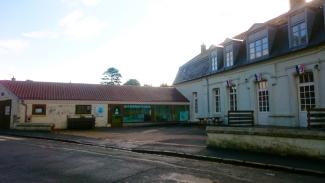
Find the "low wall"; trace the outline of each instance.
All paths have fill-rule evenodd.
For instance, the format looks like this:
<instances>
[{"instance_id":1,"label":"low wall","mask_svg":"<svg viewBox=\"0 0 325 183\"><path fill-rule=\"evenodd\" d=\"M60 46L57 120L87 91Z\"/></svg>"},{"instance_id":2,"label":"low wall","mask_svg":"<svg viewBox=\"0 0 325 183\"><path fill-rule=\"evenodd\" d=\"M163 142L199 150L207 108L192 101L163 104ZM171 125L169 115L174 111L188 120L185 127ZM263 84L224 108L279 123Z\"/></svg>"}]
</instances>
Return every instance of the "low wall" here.
<instances>
[{"instance_id":1,"label":"low wall","mask_svg":"<svg viewBox=\"0 0 325 183\"><path fill-rule=\"evenodd\" d=\"M302 156L321 159L325 159L325 131L302 129L281 128L273 127L207 127L206 131L208 136L207 143L208 147L228 148L232 149L247 150L252 151L269 153L281 155L286 156L286 155L295 156Z\"/></svg>"},{"instance_id":2,"label":"low wall","mask_svg":"<svg viewBox=\"0 0 325 183\"><path fill-rule=\"evenodd\" d=\"M31 131L49 131L49 132L54 130L55 125L52 123L18 123L16 124L14 129L18 130Z\"/></svg>"}]
</instances>

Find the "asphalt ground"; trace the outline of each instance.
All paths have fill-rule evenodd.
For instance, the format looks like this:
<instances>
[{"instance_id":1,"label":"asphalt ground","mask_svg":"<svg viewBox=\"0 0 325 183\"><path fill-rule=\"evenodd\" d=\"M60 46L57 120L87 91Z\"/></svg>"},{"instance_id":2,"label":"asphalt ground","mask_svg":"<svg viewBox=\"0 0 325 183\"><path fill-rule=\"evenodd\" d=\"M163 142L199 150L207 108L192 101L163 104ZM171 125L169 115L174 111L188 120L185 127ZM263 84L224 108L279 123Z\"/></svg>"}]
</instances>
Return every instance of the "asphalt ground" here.
<instances>
[{"instance_id":1,"label":"asphalt ground","mask_svg":"<svg viewBox=\"0 0 325 183\"><path fill-rule=\"evenodd\" d=\"M201 161L175 157L160 156L133 152L108 148L97 146L50 140L18 137L0 135L0 182L195 182L204 183L221 182L225 183L232 182L300 182L324 182L324 177L302 175L271 170L265 170L242 166L211 162Z\"/></svg>"},{"instance_id":2,"label":"asphalt ground","mask_svg":"<svg viewBox=\"0 0 325 183\"><path fill-rule=\"evenodd\" d=\"M238 165L270 169L307 174L325 176L325 160L308 159L300 157L287 157L251 152L228 149L210 149L206 148L206 136L204 128L195 126L166 126L164 127L143 127L121 128L100 128L84 131L73 130L75 131L64 130L51 133L17 131L7 131L7 134L29 137L33 137L58 140L61 141L73 142L118 149L122 149L130 151L178 157L185 157L189 159L199 159L207 161L220 162ZM6 132L0 130L0 133L6 134Z\"/></svg>"}]
</instances>

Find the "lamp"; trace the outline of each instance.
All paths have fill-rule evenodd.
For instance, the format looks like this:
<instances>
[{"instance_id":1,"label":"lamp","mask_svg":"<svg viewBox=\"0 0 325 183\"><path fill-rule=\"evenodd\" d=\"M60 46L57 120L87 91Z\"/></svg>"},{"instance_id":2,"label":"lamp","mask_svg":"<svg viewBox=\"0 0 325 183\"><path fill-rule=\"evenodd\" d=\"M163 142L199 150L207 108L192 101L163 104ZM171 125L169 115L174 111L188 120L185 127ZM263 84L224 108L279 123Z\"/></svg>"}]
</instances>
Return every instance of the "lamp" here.
<instances>
[{"instance_id":1,"label":"lamp","mask_svg":"<svg viewBox=\"0 0 325 183\"><path fill-rule=\"evenodd\" d=\"M319 65L317 63L315 66L314 64L314 69L318 71L320 71Z\"/></svg>"}]
</instances>

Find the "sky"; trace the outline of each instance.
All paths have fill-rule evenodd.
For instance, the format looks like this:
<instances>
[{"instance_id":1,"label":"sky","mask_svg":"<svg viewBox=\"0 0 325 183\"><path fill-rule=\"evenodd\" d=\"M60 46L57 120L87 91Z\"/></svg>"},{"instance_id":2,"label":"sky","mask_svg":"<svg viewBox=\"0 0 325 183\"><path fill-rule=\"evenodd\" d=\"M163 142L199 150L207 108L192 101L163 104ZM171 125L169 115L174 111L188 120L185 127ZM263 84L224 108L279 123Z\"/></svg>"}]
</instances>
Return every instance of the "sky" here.
<instances>
[{"instance_id":1,"label":"sky","mask_svg":"<svg viewBox=\"0 0 325 183\"><path fill-rule=\"evenodd\" d=\"M261 23L276 17L289 10L289 0L153 0L0 0L0 80L15 78L19 80L84 83L100 83L103 74L109 67L116 67L122 75L122 84L130 79L136 79L142 84L157 86L163 83L172 84L179 67L200 53L200 47L203 42L208 48L211 44L218 45L228 37L232 37L248 29L255 23Z\"/></svg>"}]
</instances>

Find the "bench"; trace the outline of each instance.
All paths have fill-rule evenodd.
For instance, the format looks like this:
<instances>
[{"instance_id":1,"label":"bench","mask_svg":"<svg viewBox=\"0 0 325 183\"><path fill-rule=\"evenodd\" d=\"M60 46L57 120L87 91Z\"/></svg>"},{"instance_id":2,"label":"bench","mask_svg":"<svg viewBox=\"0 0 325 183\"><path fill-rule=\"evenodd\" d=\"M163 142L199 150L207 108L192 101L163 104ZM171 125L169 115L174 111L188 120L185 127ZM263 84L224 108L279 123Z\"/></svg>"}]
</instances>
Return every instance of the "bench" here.
<instances>
[{"instance_id":1,"label":"bench","mask_svg":"<svg viewBox=\"0 0 325 183\"><path fill-rule=\"evenodd\" d=\"M325 128L325 108L315 108L307 111L308 127L309 128Z\"/></svg>"},{"instance_id":2,"label":"bench","mask_svg":"<svg viewBox=\"0 0 325 183\"><path fill-rule=\"evenodd\" d=\"M54 130L55 125L52 123L32 123L26 122L28 123L20 123L16 124L15 129L19 130L32 131L48 131L50 132Z\"/></svg>"},{"instance_id":3,"label":"bench","mask_svg":"<svg viewBox=\"0 0 325 183\"><path fill-rule=\"evenodd\" d=\"M228 111L228 125L231 126L254 126L254 111L250 110L242 110L240 111Z\"/></svg>"},{"instance_id":4,"label":"bench","mask_svg":"<svg viewBox=\"0 0 325 183\"><path fill-rule=\"evenodd\" d=\"M202 117L196 118L199 120L199 124L215 125L220 125L223 121L220 116L214 116L212 117Z\"/></svg>"}]
</instances>

